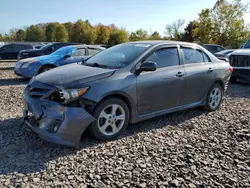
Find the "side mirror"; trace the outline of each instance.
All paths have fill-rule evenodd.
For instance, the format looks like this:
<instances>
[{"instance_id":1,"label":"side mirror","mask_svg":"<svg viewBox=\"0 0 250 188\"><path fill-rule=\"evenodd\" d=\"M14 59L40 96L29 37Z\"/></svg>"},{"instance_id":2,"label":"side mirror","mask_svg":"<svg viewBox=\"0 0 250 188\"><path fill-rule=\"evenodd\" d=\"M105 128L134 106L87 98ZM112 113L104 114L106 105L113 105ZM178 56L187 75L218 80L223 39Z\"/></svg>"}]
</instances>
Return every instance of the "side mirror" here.
<instances>
[{"instance_id":1,"label":"side mirror","mask_svg":"<svg viewBox=\"0 0 250 188\"><path fill-rule=\"evenodd\" d=\"M4 51L5 49L6 48L1 48L0 51Z\"/></svg>"},{"instance_id":2,"label":"side mirror","mask_svg":"<svg viewBox=\"0 0 250 188\"><path fill-rule=\"evenodd\" d=\"M144 72L155 71L157 68L157 64L153 62L149 61L142 63L139 69L136 71L138 75L142 72L143 72L146 71Z\"/></svg>"},{"instance_id":3,"label":"side mirror","mask_svg":"<svg viewBox=\"0 0 250 188\"><path fill-rule=\"evenodd\" d=\"M148 62L142 63L140 67L140 70L143 71L155 71L157 68L157 64L153 62L149 61Z\"/></svg>"}]
</instances>

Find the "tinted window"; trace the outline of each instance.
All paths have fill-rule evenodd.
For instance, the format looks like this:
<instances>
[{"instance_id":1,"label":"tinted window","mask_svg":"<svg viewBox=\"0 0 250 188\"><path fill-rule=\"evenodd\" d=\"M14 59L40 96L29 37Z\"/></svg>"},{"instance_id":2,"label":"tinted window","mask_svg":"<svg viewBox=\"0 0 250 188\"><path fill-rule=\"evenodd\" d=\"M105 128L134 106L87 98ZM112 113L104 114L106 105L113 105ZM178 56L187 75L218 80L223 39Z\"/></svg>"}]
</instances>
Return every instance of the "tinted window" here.
<instances>
[{"instance_id":1,"label":"tinted window","mask_svg":"<svg viewBox=\"0 0 250 188\"><path fill-rule=\"evenodd\" d=\"M64 46L64 44L55 44L52 46L54 49L54 51Z\"/></svg>"},{"instance_id":2,"label":"tinted window","mask_svg":"<svg viewBox=\"0 0 250 188\"><path fill-rule=\"evenodd\" d=\"M198 63L204 62L203 58L203 54L200 50L189 48L184 48L182 49L183 51L185 62L185 64L189 64Z\"/></svg>"},{"instance_id":3,"label":"tinted window","mask_svg":"<svg viewBox=\"0 0 250 188\"><path fill-rule=\"evenodd\" d=\"M84 48L82 49L77 49L75 53L72 54L72 56L85 56L86 54L86 49Z\"/></svg>"},{"instance_id":4,"label":"tinted window","mask_svg":"<svg viewBox=\"0 0 250 188\"><path fill-rule=\"evenodd\" d=\"M208 47L211 52L214 53L219 52L223 50L224 50L224 49L218 46L210 46Z\"/></svg>"},{"instance_id":5,"label":"tinted window","mask_svg":"<svg viewBox=\"0 0 250 188\"><path fill-rule=\"evenodd\" d=\"M179 65L179 59L178 52L177 48L165 48L156 51L145 60L147 61L151 61L156 63L157 64L157 68L167 67L172 66Z\"/></svg>"},{"instance_id":6,"label":"tinted window","mask_svg":"<svg viewBox=\"0 0 250 188\"><path fill-rule=\"evenodd\" d=\"M250 38L246 43L243 48L250 48Z\"/></svg>"},{"instance_id":7,"label":"tinted window","mask_svg":"<svg viewBox=\"0 0 250 188\"><path fill-rule=\"evenodd\" d=\"M13 52L14 50L14 46L12 45L5 45L7 46L3 46L4 50L4 52Z\"/></svg>"},{"instance_id":8,"label":"tinted window","mask_svg":"<svg viewBox=\"0 0 250 188\"><path fill-rule=\"evenodd\" d=\"M90 55L94 55L101 51L100 49L90 48L88 48L89 54Z\"/></svg>"},{"instance_id":9,"label":"tinted window","mask_svg":"<svg viewBox=\"0 0 250 188\"><path fill-rule=\"evenodd\" d=\"M15 44L17 45L13 45L14 51L17 52L18 52L24 49L23 45L24 46L25 45Z\"/></svg>"}]
</instances>

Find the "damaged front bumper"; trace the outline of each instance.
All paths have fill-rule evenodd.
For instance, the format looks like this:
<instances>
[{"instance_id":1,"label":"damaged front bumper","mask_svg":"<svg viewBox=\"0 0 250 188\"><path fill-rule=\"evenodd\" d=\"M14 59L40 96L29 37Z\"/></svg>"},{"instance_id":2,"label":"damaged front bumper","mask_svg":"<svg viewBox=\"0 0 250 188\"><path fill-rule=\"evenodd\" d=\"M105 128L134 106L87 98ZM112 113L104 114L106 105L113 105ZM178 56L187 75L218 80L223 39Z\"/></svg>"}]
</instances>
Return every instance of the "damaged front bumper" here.
<instances>
[{"instance_id":1,"label":"damaged front bumper","mask_svg":"<svg viewBox=\"0 0 250 188\"><path fill-rule=\"evenodd\" d=\"M56 102L48 100L40 100L34 99L28 95L28 92L25 88L24 93L24 112L23 114L25 123L35 132L43 139L49 142L51 142L72 147L76 147L78 148L82 133L85 131L89 124L90 124L96 119L83 108L77 107L67 107L60 104Z\"/></svg>"}]
</instances>

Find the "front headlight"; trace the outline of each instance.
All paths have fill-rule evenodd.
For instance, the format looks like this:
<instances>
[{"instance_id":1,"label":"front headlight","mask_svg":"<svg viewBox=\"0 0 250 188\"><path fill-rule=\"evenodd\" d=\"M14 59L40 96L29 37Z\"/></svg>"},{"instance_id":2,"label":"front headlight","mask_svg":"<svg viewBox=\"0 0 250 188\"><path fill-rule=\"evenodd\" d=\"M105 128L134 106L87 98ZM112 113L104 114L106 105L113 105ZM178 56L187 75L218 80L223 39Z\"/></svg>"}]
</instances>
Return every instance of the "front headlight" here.
<instances>
[{"instance_id":1,"label":"front headlight","mask_svg":"<svg viewBox=\"0 0 250 188\"><path fill-rule=\"evenodd\" d=\"M83 95L88 91L89 87L84 87L86 88L76 89L62 89L56 92L53 96L53 100L60 102L66 102L71 101Z\"/></svg>"},{"instance_id":2,"label":"front headlight","mask_svg":"<svg viewBox=\"0 0 250 188\"><path fill-rule=\"evenodd\" d=\"M22 68L26 68L32 63L34 62L26 62L28 63L24 63L22 67Z\"/></svg>"}]
</instances>

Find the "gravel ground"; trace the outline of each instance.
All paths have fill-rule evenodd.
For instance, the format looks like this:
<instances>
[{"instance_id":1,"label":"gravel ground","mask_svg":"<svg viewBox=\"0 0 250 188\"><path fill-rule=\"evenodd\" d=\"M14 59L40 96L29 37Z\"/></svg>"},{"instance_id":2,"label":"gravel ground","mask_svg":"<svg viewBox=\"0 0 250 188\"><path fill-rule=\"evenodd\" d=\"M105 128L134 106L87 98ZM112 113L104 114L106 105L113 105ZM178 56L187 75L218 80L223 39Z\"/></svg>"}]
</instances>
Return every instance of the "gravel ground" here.
<instances>
[{"instance_id":1,"label":"gravel ground","mask_svg":"<svg viewBox=\"0 0 250 188\"><path fill-rule=\"evenodd\" d=\"M228 93L220 109L216 112L208 113L200 109L194 109L155 118L129 127L124 135L119 139L109 142L98 141L86 135L81 141L81 149L77 150L45 142L25 126L21 124L22 108L22 92L27 81L20 80L13 73L14 63L0 63L0 183L0 187L188 187L192 188L199 187L250 187L250 89L250 85L229 85Z\"/></svg>"}]
</instances>

